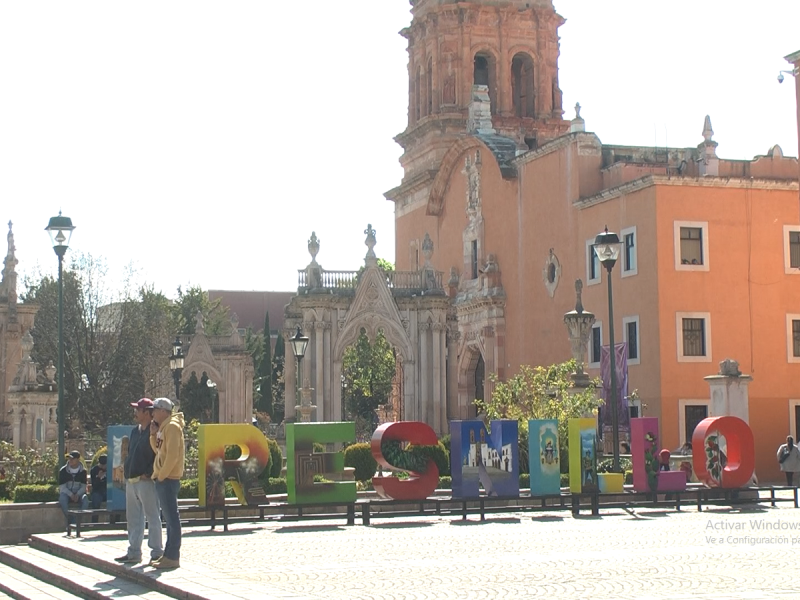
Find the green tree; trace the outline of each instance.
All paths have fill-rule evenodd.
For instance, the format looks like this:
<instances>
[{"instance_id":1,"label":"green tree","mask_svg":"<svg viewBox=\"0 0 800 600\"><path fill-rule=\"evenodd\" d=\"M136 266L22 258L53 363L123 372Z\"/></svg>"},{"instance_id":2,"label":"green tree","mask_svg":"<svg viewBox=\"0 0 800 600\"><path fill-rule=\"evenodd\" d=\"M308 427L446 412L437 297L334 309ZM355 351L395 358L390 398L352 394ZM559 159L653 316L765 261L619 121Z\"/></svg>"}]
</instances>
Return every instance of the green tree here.
<instances>
[{"instance_id":1,"label":"green tree","mask_svg":"<svg viewBox=\"0 0 800 600\"><path fill-rule=\"evenodd\" d=\"M373 432L375 419L375 409L388 401L391 390L392 379L395 372L395 352L380 331L371 345L363 329L355 344L346 349L343 358L343 392L345 411L359 423L359 427L368 429L368 435Z\"/></svg>"},{"instance_id":2,"label":"green tree","mask_svg":"<svg viewBox=\"0 0 800 600\"><path fill-rule=\"evenodd\" d=\"M568 467L568 419L579 418L596 410L604 402L595 396L595 388L602 386L599 379L592 380L589 387L577 394L570 388L572 380L570 376L575 370L575 361L572 359L566 362L545 367L539 366L533 368L527 365L522 366L519 373L505 382L499 381L495 373L490 376L495 387L490 401L486 402L479 400L474 401L480 412L485 412L488 419L518 419L521 435L527 436L527 422L531 419L558 419L561 462L562 469Z\"/></svg>"},{"instance_id":3,"label":"green tree","mask_svg":"<svg viewBox=\"0 0 800 600\"><path fill-rule=\"evenodd\" d=\"M64 276L64 395L68 430L75 419L79 419L82 429L80 433L103 431L108 424L130 421L130 403L144 395L148 385L157 385L170 375L164 366L170 351L170 337L174 332L167 298L148 287L134 289L129 277L122 290L112 293L103 285L107 278L107 270L102 260L88 255L76 255ZM33 333L34 340L33 359L40 364L58 363L58 280L45 275L35 281L27 281L22 301L39 304L39 308Z\"/></svg>"},{"instance_id":4,"label":"green tree","mask_svg":"<svg viewBox=\"0 0 800 600\"><path fill-rule=\"evenodd\" d=\"M204 320L204 330L207 335L223 335L228 333L230 329L230 321L229 310L221 304L221 298L211 302L207 293L199 286L191 286L184 292L180 285L177 289L177 298L173 306L173 312L178 334L194 335L196 327L196 320L198 312L202 313Z\"/></svg>"},{"instance_id":5,"label":"green tree","mask_svg":"<svg viewBox=\"0 0 800 600\"><path fill-rule=\"evenodd\" d=\"M285 419L285 389L284 384L285 344L283 336L279 333L277 338L272 361L272 380L273 422L280 423Z\"/></svg>"},{"instance_id":6,"label":"green tree","mask_svg":"<svg viewBox=\"0 0 800 600\"><path fill-rule=\"evenodd\" d=\"M256 386L259 392L257 408L260 412L264 412L269 414L270 418L274 418L273 395L272 383L273 379L273 364L271 348L271 340L269 316L269 312L267 312L265 318L264 328L262 333L263 337L263 350L261 354L256 376Z\"/></svg>"}]
</instances>

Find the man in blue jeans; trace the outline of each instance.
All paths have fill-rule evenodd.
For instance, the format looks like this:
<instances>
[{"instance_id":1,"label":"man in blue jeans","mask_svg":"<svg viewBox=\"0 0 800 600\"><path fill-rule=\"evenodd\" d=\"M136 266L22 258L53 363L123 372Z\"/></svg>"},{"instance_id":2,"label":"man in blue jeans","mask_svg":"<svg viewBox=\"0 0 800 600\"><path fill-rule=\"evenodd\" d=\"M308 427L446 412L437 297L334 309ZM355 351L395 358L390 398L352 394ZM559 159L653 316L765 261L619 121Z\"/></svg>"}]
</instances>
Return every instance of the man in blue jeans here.
<instances>
[{"instance_id":1,"label":"man in blue jeans","mask_svg":"<svg viewBox=\"0 0 800 600\"><path fill-rule=\"evenodd\" d=\"M183 413L174 411L173 402L166 398L157 398L154 402L153 419L150 430L150 444L156 455L153 470L153 477L163 516L166 523L167 537L163 557L151 565L158 569L174 569L180 567L181 527L178 506L178 494L184 467L184 420Z\"/></svg>"},{"instance_id":2,"label":"man in blue jeans","mask_svg":"<svg viewBox=\"0 0 800 600\"><path fill-rule=\"evenodd\" d=\"M130 433L127 454L124 461L124 472L126 496L126 516L128 535L128 549L125 555L114 559L118 562L136 564L140 563L142 558L142 544L144 536L146 517L148 529L148 545L150 549L151 567L163 554L160 508L152 476L155 454L149 442L153 408L153 401L148 398L143 398L131 405L134 409L134 417L137 424Z\"/></svg>"},{"instance_id":3,"label":"man in blue jeans","mask_svg":"<svg viewBox=\"0 0 800 600\"><path fill-rule=\"evenodd\" d=\"M89 499L86 494L87 484L87 472L81 461L81 454L77 451L73 451L69 453L67 462L59 471L59 503L66 519L69 524L74 522L74 518L69 517L68 512L71 503L76 510L79 505L81 509L87 510L89 505Z\"/></svg>"}]
</instances>

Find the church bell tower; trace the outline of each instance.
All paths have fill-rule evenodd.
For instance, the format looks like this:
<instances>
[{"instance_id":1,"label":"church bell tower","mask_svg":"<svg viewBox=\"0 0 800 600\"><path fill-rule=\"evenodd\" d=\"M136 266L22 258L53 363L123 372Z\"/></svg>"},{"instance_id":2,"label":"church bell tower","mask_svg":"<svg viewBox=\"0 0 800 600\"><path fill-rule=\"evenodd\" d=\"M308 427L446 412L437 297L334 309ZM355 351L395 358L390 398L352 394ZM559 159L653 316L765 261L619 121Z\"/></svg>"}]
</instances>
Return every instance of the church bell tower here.
<instances>
[{"instance_id":1,"label":"church bell tower","mask_svg":"<svg viewBox=\"0 0 800 600\"><path fill-rule=\"evenodd\" d=\"M568 131L570 125L563 118L561 91L558 84L559 28L565 20L556 13L551 0L479 0L456 2L452 0L411 0L412 24L400 32L408 41L409 65L409 90L408 125L395 139L404 149L401 161L405 174L401 185L385 194L400 207L415 206L425 201L442 158L452 144L470 133L470 106L482 101L482 111L490 110L493 134L513 140L520 154Z\"/></svg>"}]
</instances>

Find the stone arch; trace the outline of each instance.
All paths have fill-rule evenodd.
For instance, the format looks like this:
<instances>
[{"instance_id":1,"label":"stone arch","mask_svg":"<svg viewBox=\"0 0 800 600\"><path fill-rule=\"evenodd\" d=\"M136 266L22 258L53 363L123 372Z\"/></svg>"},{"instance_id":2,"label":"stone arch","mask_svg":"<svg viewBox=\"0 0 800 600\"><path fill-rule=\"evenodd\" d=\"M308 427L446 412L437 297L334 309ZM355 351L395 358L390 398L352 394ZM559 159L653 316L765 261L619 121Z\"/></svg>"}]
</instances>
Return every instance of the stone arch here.
<instances>
[{"instance_id":1,"label":"stone arch","mask_svg":"<svg viewBox=\"0 0 800 600\"><path fill-rule=\"evenodd\" d=\"M489 45L481 44L472 48L473 66L473 70L472 85L487 85L489 94L491 114L494 115L497 111L497 92L498 54L496 50Z\"/></svg>"},{"instance_id":2,"label":"stone arch","mask_svg":"<svg viewBox=\"0 0 800 600\"><path fill-rule=\"evenodd\" d=\"M181 376L181 384L185 383L190 377L193 371L199 379L204 371L212 381L217 384L217 392L221 394L225 389L225 383L221 374L217 368L204 361L197 361L185 366Z\"/></svg>"},{"instance_id":3,"label":"stone arch","mask_svg":"<svg viewBox=\"0 0 800 600\"><path fill-rule=\"evenodd\" d=\"M340 333L333 351L333 359L340 362L343 358L344 352L348 347L356 342L363 328L369 340L373 342L379 330L382 330L386 339L399 353L404 363L414 361L414 353L409 339L401 323L388 320L383 316L372 313L366 313L359 316L347 325L345 329Z\"/></svg>"},{"instance_id":4,"label":"stone arch","mask_svg":"<svg viewBox=\"0 0 800 600\"><path fill-rule=\"evenodd\" d=\"M528 52L520 51L513 55L511 62L511 85L512 105L515 117L524 118L534 118L536 102L535 98L536 92L534 59Z\"/></svg>"},{"instance_id":5,"label":"stone arch","mask_svg":"<svg viewBox=\"0 0 800 600\"><path fill-rule=\"evenodd\" d=\"M475 337L472 341L462 342L458 364L458 409L459 418L464 419L474 418L477 414L472 402L476 398L475 379L475 371L479 361L483 361L485 370L487 367L486 352L480 337ZM484 392L484 399L487 399Z\"/></svg>"},{"instance_id":6,"label":"stone arch","mask_svg":"<svg viewBox=\"0 0 800 600\"><path fill-rule=\"evenodd\" d=\"M432 184L428 199L426 214L430 216L440 216L444 207L444 201L451 177L454 170L461 165L463 154L469 150L477 148L486 150L481 155L488 156L494 156L480 139L474 136L458 139L445 154Z\"/></svg>"}]
</instances>

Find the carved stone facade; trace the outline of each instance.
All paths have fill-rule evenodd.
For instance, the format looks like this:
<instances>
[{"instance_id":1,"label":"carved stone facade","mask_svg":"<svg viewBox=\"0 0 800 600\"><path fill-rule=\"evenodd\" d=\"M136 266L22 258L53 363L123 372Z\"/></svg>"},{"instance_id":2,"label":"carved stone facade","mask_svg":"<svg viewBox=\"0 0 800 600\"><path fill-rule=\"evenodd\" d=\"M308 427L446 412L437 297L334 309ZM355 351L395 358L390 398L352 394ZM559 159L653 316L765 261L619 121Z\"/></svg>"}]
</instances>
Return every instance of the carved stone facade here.
<instances>
[{"instance_id":1,"label":"carved stone facade","mask_svg":"<svg viewBox=\"0 0 800 600\"><path fill-rule=\"evenodd\" d=\"M404 419L426 421L439 433L446 432L456 401L453 369L455 352L448 331L452 327L451 302L442 285L442 274L426 267L410 272L386 272L378 266L373 248L376 243L375 231L368 225L366 244L368 248L363 272L327 271L317 264L310 244L312 263L300 272L298 293L286 307L284 333L287 348L291 348L289 341L299 326L309 342L302 364L301 380L304 388L312 388L312 404L316 406L315 421L336 421L344 418L341 379L345 349L356 342L362 330L372 340L381 330L396 352L399 365L392 391L399 396L399 405L390 410L402 414ZM287 352L285 366L286 418L299 418L293 409L298 404L296 390L296 360L291 352ZM422 245L427 265L433 255L433 243L428 235ZM317 248L316 235L311 234Z\"/></svg>"},{"instance_id":2,"label":"carved stone facade","mask_svg":"<svg viewBox=\"0 0 800 600\"><path fill-rule=\"evenodd\" d=\"M51 363L41 372L31 358L33 339L30 333L38 307L34 305L19 305L17 301L17 276L15 270L17 263L12 225L9 221L8 249L0 284L0 419L2 423L1 439L13 441L16 447L32 447L44 451L47 445L57 440L57 390L55 380L55 368Z\"/></svg>"},{"instance_id":3,"label":"carved stone facade","mask_svg":"<svg viewBox=\"0 0 800 600\"><path fill-rule=\"evenodd\" d=\"M253 387L254 369L252 358L238 329L238 317L234 314L231 318L231 332L227 335L210 336L206 334L202 314L198 313L196 320L196 328L194 336L182 336L180 341L189 346L181 379L184 383L195 373L199 381L204 373L216 387L219 405L219 423L250 423L253 415Z\"/></svg>"}]
</instances>

